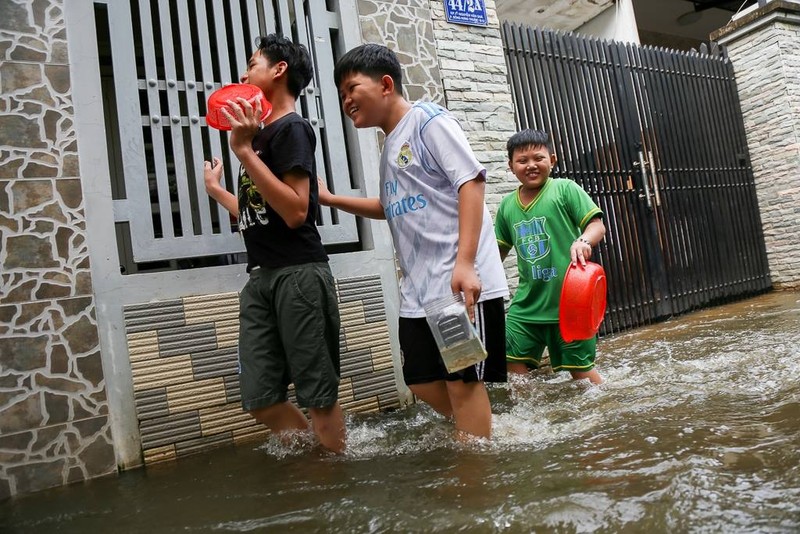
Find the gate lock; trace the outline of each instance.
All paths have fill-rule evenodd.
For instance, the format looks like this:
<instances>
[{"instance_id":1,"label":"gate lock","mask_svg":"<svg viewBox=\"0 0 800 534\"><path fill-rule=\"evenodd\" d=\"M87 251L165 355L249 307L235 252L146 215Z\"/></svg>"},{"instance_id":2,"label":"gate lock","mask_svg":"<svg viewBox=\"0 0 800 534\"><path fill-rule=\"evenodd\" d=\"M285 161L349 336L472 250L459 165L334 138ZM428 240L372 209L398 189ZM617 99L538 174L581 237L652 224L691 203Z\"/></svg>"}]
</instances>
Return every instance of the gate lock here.
<instances>
[{"instance_id":1,"label":"gate lock","mask_svg":"<svg viewBox=\"0 0 800 534\"><path fill-rule=\"evenodd\" d=\"M639 194L639 198L645 198L648 209L653 210L653 198L655 198L655 205L661 207L660 191L654 157L652 151L648 151L648 160L645 160L644 153L641 149L638 152L639 160L632 164L639 169L641 176L644 192ZM652 191L651 193L650 180L652 180ZM648 169L650 173L650 177L648 177Z\"/></svg>"}]
</instances>

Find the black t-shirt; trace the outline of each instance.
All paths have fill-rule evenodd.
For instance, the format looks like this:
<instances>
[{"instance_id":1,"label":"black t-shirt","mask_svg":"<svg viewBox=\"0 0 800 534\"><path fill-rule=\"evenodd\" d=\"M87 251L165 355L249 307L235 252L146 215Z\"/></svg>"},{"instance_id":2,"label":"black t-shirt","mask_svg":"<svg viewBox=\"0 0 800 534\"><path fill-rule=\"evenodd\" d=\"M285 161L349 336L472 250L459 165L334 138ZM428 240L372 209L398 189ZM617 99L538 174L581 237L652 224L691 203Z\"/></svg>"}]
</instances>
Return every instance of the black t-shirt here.
<instances>
[{"instance_id":1,"label":"black t-shirt","mask_svg":"<svg viewBox=\"0 0 800 534\"><path fill-rule=\"evenodd\" d=\"M261 129L253 139L252 147L269 169L280 179L287 171L298 170L308 174L310 181L310 196L306 221L298 228L292 230L261 195L242 165L239 175L239 227L242 232L248 256L248 271L257 266L273 268L328 260L315 223L318 206L318 186L316 177L315 154L316 140L314 132L310 125L297 113L290 113Z\"/></svg>"}]
</instances>

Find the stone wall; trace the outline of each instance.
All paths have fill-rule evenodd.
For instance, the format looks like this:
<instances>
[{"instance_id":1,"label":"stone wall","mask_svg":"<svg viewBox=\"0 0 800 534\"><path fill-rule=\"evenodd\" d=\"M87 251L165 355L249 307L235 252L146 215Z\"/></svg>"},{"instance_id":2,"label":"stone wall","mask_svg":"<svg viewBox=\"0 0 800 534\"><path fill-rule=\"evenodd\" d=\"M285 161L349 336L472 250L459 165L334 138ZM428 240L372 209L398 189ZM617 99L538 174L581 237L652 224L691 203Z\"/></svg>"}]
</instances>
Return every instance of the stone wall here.
<instances>
[{"instance_id":1,"label":"stone wall","mask_svg":"<svg viewBox=\"0 0 800 534\"><path fill-rule=\"evenodd\" d=\"M0 4L0 196L0 498L76 481L116 471L116 463L111 436L85 233L84 207L73 119L65 26L60 0L3 0Z\"/></svg>"},{"instance_id":2,"label":"stone wall","mask_svg":"<svg viewBox=\"0 0 800 534\"><path fill-rule=\"evenodd\" d=\"M358 10L363 42L384 44L394 51L404 68L403 86L406 97L411 101L426 100L444 104L444 97L439 70L432 20L430 15L429 0L358 0Z\"/></svg>"},{"instance_id":3,"label":"stone wall","mask_svg":"<svg viewBox=\"0 0 800 534\"><path fill-rule=\"evenodd\" d=\"M508 159L505 146L508 138L516 132L514 110L495 2L491 0L485 2L488 14L488 27L482 27L451 24L446 20L443 3L431 0L430 3L440 67L445 93L446 105L459 120L478 159L487 169L486 199L490 212L494 215L503 197L516 188L518 182L508 168ZM519 278L515 255L511 255L505 262L506 274L512 294L518 284Z\"/></svg>"},{"instance_id":4,"label":"stone wall","mask_svg":"<svg viewBox=\"0 0 800 534\"><path fill-rule=\"evenodd\" d=\"M727 46L730 59L734 65L763 225L765 240L772 279L776 288L800 288L800 264L796 260L797 236L800 232L800 132L800 3L776 1L719 31L712 38Z\"/></svg>"},{"instance_id":5,"label":"stone wall","mask_svg":"<svg viewBox=\"0 0 800 534\"><path fill-rule=\"evenodd\" d=\"M487 168L487 202L492 210L498 206L502 197L516 187L517 181L508 169L508 160L505 148L507 140L516 130L512 98L507 76L507 69L498 21L493 2L486 2L490 25L483 27L458 25L447 22L442 2L430 1L440 70L443 81L446 105L462 125L477 157Z\"/></svg>"}]
</instances>

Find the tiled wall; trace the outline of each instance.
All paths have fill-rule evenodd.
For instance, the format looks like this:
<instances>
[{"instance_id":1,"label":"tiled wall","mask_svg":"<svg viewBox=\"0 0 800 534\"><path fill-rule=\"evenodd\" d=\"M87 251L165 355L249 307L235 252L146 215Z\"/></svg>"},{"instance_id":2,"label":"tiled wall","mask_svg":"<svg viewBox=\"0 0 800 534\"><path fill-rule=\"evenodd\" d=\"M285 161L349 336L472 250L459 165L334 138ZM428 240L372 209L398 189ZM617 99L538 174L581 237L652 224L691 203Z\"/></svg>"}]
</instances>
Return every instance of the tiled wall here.
<instances>
[{"instance_id":1,"label":"tiled wall","mask_svg":"<svg viewBox=\"0 0 800 534\"><path fill-rule=\"evenodd\" d=\"M100 350L85 230L84 203L79 170L64 19L61 0L1 0L0 5L0 203L0 500L16 493L27 493L116 471Z\"/></svg>"},{"instance_id":2,"label":"tiled wall","mask_svg":"<svg viewBox=\"0 0 800 534\"><path fill-rule=\"evenodd\" d=\"M238 298L236 292L178 299L125 307L125 323L133 376L135 399L145 463L175 458L201 450L266 435L264 428L241 410L237 370ZM340 278L337 282L341 319L341 367L340 402L345 412L377 411L399 406L399 400L393 372L388 330L379 276Z\"/></svg>"}]
</instances>

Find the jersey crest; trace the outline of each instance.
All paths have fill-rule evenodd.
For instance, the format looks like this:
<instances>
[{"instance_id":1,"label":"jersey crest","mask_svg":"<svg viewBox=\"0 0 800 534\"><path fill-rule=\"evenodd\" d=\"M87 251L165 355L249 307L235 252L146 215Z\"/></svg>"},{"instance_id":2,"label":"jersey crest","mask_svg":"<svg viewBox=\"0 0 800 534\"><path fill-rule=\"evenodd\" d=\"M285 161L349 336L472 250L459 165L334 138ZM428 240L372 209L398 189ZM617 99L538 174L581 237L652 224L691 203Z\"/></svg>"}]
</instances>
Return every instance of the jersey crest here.
<instances>
[{"instance_id":1,"label":"jersey crest","mask_svg":"<svg viewBox=\"0 0 800 534\"><path fill-rule=\"evenodd\" d=\"M397 163L400 168L405 168L411 163L413 158L411 148L409 142L405 142L401 147L398 154L397 159Z\"/></svg>"},{"instance_id":2,"label":"jersey crest","mask_svg":"<svg viewBox=\"0 0 800 534\"><path fill-rule=\"evenodd\" d=\"M514 225L515 239L515 246L520 256L526 261L530 263L535 263L548 255L551 249L550 244L550 237L545 228L546 217L535 217L527 221L523 221Z\"/></svg>"}]
</instances>

